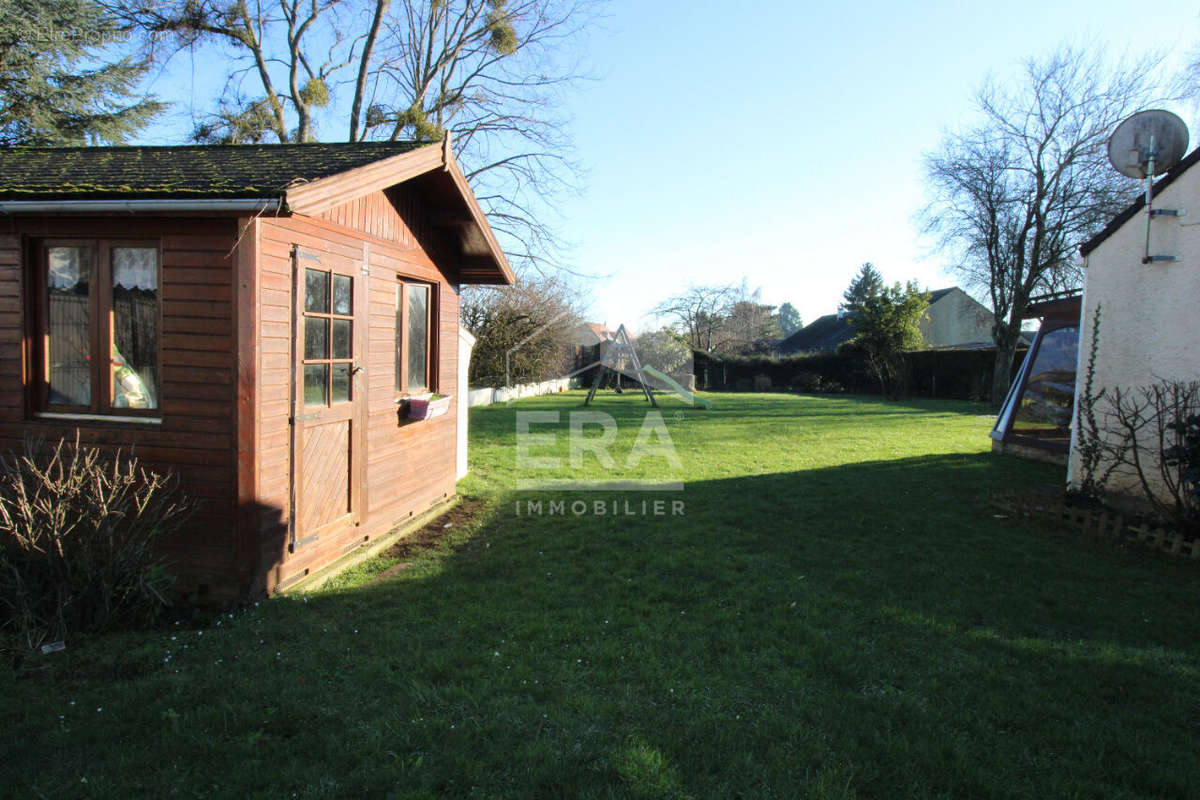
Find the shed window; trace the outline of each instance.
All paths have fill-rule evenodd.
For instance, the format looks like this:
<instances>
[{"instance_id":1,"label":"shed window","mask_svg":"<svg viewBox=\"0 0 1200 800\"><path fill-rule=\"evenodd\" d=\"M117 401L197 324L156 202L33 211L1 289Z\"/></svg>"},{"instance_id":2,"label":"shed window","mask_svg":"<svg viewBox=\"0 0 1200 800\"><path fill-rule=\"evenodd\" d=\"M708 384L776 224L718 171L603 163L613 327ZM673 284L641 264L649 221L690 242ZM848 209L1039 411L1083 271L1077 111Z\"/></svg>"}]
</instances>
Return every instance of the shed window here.
<instances>
[{"instance_id":1,"label":"shed window","mask_svg":"<svg viewBox=\"0 0 1200 800\"><path fill-rule=\"evenodd\" d=\"M433 327L433 287L428 284L401 280L396 286L395 307L395 389L401 393L420 393L433 390L431 331Z\"/></svg>"},{"instance_id":2,"label":"shed window","mask_svg":"<svg viewBox=\"0 0 1200 800\"><path fill-rule=\"evenodd\" d=\"M41 298L36 316L40 330L40 397L43 410L123 414L154 411L159 405L160 265L158 243L103 240L73 241L45 241L39 251L37 282Z\"/></svg>"}]
</instances>

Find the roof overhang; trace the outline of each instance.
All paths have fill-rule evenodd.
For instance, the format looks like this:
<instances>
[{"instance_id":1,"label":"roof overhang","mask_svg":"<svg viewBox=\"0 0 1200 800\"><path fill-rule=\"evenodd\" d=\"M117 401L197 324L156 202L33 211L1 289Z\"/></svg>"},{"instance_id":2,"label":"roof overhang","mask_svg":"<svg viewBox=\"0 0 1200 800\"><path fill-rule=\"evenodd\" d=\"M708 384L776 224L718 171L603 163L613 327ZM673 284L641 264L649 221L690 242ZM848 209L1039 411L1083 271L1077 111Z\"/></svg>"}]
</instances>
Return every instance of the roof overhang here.
<instances>
[{"instance_id":1,"label":"roof overhang","mask_svg":"<svg viewBox=\"0 0 1200 800\"><path fill-rule=\"evenodd\" d=\"M1024 313L1023 319L1041 319L1044 323L1078 323L1081 311L1082 297L1079 293L1071 296L1061 297L1052 297L1045 300L1031 302Z\"/></svg>"},{"instance_id":2,"label":"roof overhang","mask_svg":"<svg viewBox=\"0 0 1200 800\"><path fill-rule=\"evenodd\" d=\"M206 213L252 215L288 212L313 216L363 195L413 181L429 207L428 223L457 245L445 257L457 283L511 285L516 279L491 227L452 152L449 133L442 142L433 143L314 180L290 185L280 197L223 198L215 197L172 197L137 199L37 199L0 201L0 214L40 213L45 214L84 213L106 214L125 213Z\"/></svg>"},{"instance_id":3,"label":"roof overhang","mask_svg":"<svg viewBox=\"0 0 1200 800\"><path fill-rule=\"evenodd\" d=\"M417 179L442 201L430 210L429 224L449 233L458 243L458 282L464 284L492 284L509 285L515 282L515 276L465 176L453 155L450 137L448 133L444 140L353 169L288 188L285 195L286 209L298 214L315 215L370 192L384 190Z\"/></svg>"},{"instance_id":4,"label":"roof overhang","mask_svg":"<svg viewBox=\"0 0 1200 800\"><path fill-rule=\"evenodd\" d=\"M6 214L29 213L103 213L210 212L269 213L277 211L281 206L281 199L275 198L228 199L209 199L82 200L42 200L0 201L0 213Z\"/></svg>"},{"instance_id":5,"label":"roof overhang","mask_svg":"<svg viewBox=\"0 0 1200 800\"><path fill-rule=\"evenodd\" d=\"M1080 246L1080 254L1086 257L1125 224L1135 217L1145 206L1146 194L1144 190L1131 204L1118 214L1098 233ZM1165 175L1153 184L1152 193L1153 197L1157 197L1178 178L1198 162L1200 162L1200 148L1197 148L1168 170Z\"/></svg>"}]
</instances>

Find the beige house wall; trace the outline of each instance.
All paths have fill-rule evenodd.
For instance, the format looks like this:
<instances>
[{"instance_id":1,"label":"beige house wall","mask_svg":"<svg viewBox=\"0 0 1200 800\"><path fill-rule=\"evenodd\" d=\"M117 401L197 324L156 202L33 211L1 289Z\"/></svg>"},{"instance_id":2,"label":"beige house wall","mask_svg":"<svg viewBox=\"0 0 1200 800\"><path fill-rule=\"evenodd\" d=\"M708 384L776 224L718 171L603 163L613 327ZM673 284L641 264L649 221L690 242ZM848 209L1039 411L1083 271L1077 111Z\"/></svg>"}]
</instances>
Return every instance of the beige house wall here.
<instances>
[{"instance_id":1,"label":"beige house wall","mask_svg":"<svg viewBox=\"0 0 1200 800\"><path fill-rule=\"evenodd\" d=\"M991 312L960 289L954 288L928 308L925 319L918 325L926 347L940 347L993 341L991 331L993 319Z\"/></svg>"},{"instance_id":2,"label":"beige house wall","mask_svg":"<svg viewBox=\"0 0 1200 800\"><path fill-rule=\"evenodd\" d=\"M1086 276L1083 302L1076 404L1079 408L1097 308L1102 308L1093 389L1133 389L1167 379L1195 380L1200 377L1200 168L1193 168L1179 176L1154 199L1154 209L1186 209L1184 217L1156 217L1151 228L1151 255L1176 255L1175 262L1143 264L1147 217L1143 209L1099 245L1085 260ZM1070 485L1077 487L1082 479L1076 441L1073 444L1068 468ZM1132 489L1131 479L1118 479L1113 489Z\"/></svg>"}]
</instances>

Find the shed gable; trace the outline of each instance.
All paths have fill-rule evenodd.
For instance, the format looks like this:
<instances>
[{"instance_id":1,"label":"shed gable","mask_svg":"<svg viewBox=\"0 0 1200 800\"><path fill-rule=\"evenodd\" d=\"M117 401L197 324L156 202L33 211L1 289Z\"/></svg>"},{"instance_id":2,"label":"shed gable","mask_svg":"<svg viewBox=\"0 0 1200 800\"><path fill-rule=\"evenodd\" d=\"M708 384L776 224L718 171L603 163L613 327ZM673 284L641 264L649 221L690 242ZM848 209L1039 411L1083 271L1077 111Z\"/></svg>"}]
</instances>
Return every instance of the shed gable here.
<instances>
[{"instance_id":1,"label":"shed gable","mask_svg":"<svg viewBox=\"0 0 1200 800\"><path fill-rule=\"evenodd\" d=\"M435 226L420 189L409 183L370 192L316 214L317 218L417 253L435 262L446 279L456 281L458 277L457 249L448 232Z\"/></svg>"}]
</instances>

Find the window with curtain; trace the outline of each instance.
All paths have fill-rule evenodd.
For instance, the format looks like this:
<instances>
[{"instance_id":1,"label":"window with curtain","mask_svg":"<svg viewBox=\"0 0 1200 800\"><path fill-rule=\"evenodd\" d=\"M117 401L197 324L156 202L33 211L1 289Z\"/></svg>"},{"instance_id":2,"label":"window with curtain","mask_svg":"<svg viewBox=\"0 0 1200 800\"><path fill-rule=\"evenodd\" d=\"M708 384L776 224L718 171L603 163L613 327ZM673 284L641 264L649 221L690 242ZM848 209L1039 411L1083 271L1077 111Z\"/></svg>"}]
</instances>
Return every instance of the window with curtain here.
<instances>
[{"instance_id":1,"label":"window with curtain","mask_svg":"<svg viewBox=\"0 0 1200 800\"><path fill-rule=\"evenodd\" d=\"M147 413L159 408L160 272L158 243L91 240L87 241L49 241L44 244L41 264L44 314L41 327L44 410L102 413Z\"/></svg>"}]
</instances>

